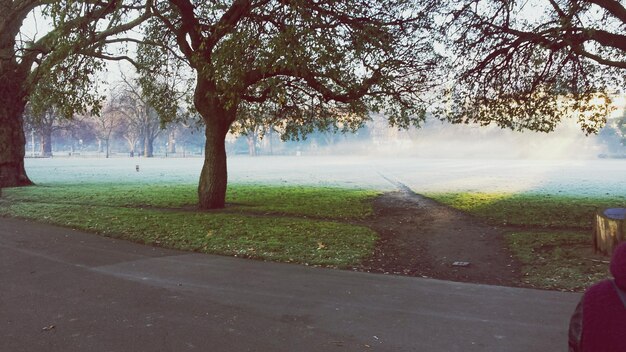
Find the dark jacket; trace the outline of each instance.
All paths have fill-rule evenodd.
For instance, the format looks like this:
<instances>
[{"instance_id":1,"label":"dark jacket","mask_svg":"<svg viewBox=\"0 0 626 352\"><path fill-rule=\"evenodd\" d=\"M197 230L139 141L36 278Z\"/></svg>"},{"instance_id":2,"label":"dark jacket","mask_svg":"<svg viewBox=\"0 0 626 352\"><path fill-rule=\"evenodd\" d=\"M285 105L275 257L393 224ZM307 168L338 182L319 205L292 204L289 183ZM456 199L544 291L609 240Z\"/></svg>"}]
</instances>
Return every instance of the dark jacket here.
<instances>
[{"instance_id":1,"label":"dark jacket","mask_svg":"<svg viewBox=\"0 0 626 352\"><path fill-rule=\"evenodd\" d=\"M610 268L611 272L615 279L602 281L592 286L585 292L570 321L569 336L569 352L611 352L626 351L626 243L622 243L614 252Z\"/></svg>"}]
</instances>

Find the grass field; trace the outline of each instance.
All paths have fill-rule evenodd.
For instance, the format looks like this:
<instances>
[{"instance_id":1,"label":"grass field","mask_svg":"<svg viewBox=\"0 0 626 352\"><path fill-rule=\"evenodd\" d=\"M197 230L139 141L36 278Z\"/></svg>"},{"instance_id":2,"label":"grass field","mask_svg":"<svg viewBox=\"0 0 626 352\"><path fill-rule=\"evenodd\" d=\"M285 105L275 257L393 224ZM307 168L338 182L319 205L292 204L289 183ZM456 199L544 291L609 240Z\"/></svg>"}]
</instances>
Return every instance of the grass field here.
<instances>
[{"instance_id":1,"label":"grass field","mask_svg":"<svg viewBox=\"0 0 626 352\"><path fill-rule=\"evenodd\" d=\"M507 193L463 192L465 193L433 193L428 196L442 203L478 216L485 219L492 224L547 228L569 228L585 230L591 229L594 212L599 208L610 207L617 207L626 205L626 195L587 196L565 195L526 192L517 194Z\"/></svg>"},{"instance_id":2,"label":"grass field","mask_svg":"<svg viewBox=\"0 0 626 352\"><path fill-rule=\"evenodd\" d=\"M96 232L107 236L126 239L141 243L201 252L279 261L338 267L345 267L359 263L362 258L370 254L377 238L376 234L368 228L350 224L344 221L363 219L372 213L371 200L378 192L352 189L245 185L230 185L227 196L228 206L225 210L202 212L196 209L196 185L99 184L64 184L5 189L0 207L0 215L27 218L59 225Z\"/></svg>"},{"instance_id":3,"label":"grass field","mask_svg":"<svg viewBox=\"0 0 626 352\"><path fill-rule=\"evenodd\" d=\"M592 251L592 221L597 208L626 206L626 197L619 195L612 195L590 197L554 195L541 193L508 194L504 193L476 193L435 193L427 195L440 202L482 218L493 225L502 226L508 232L506 236L507 242L512 252L522 264L524 273L523 282L528 285L539 288L581 291L593 283L608 276L608 257L597 255Z\"/></svg>"},{"instance_id":4,"label":"grass field","mask_svg":"<svg viewBox=\"0 0 626 352\"><path fill-rule=\"evenodd\" d=\"M195 184L139 183L112 183L43 183L34 187L4 189L0 205L0 215L26 218L89 231L142 243L179 249L276 261L336 267L349 267L357 264L371 253L378 236L371 229L353 224L373 214L371 201L381 192L368 190L309 186L284 186L260 184L230 184L227 196L227 209L205 212L198 211L195 206L197 199ZM585 196L527 192L520 193L456 192L426 194L431 198L474 215L505 229L507 242L512 252L523 265L523 284L531 287L579 291L596 281L607 276L607 258L593 254L591 247L591 222L596 208L626 206L625 195Z\"/></svg>"}]
</instances>

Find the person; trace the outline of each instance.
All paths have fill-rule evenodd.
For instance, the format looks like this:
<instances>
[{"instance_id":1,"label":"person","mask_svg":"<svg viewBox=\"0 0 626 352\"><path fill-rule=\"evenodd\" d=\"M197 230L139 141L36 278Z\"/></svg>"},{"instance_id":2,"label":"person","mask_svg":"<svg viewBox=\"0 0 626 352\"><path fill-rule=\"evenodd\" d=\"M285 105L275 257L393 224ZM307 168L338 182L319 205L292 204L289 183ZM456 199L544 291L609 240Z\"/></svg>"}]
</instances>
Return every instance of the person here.
<instances>
[{"instance_id":1,"label":"person","mask_svg":"<svg viewBox=\"0 0 626 352\"><path fill-rule=\"evenodd\" d=\"M626 242L623 242L614 250L610 265L610 271L614 279L608 279L597 283L586 290L571 318L569 329L569 352L622 352L626 351Z\"/></svg>"}]
</instances>

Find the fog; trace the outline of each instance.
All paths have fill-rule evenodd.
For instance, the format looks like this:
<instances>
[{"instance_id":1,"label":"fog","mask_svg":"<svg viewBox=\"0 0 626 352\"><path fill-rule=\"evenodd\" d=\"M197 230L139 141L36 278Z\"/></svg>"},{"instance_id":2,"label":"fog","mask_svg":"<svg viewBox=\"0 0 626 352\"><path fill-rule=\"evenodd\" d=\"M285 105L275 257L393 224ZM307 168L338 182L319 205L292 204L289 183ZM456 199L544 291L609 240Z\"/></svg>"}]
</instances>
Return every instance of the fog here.
<instances>
[{"instance_id":1,"label":"fog","mask_svg":"<svg viewBox=\"0 0 626 352\"><path fill-rule=\"evenodd\" d=\"M534 192L585 195L626 195L626 150L613 130L606 130L598 135L586 136L574 122L565 122L554 133L516 132L488 126L452 125L435 121L428 122L423 128L400 131L388 127L383 119L375 118L367 128L350 135L314 134L304 141L284 143L277 138L271 142L267 138L257 141L258 156L249 156L245 138L227 140L229 182L352 187L374 189L386 191L396 189L399 182L419 193L467 191L482 192ZM197 184L203 160L200 153L176 153L154 158L130 157L125 150L108 159L104 158L102 153L55 153L54 158L26 158L27 175L37 184L111 182L134 183L174 183Z\"/></svg>"},{"instance_id":2,"label":"fog","mask_svg":"<svg viewBox=\"0 0 626 352\"><path fill-rule=\"evenodd\" d=\"M608 152L606 144L597 136L586 136L575 123L563 124L550 134L538 132L517 132L498 128L494 126L460 125L454 125L439 123L434 123L424 128L416 130L411 133L409 139L401 145L401 154L425 158L516 159L593 159ZM387 152L392 152L394 148L388 148Z\"/></svg>"},{"instance_id":3,"label":"fog","mask_svg":"<svg viewBox=\"0 0 626 352\"><path fill-rule=\"evenodd\" d=\"M405 157L323 156L303 156L236 156L228 158L229 181L235 183L256 183L282 185L309 185L375 189L385 191L397 189L395 182L399 182L419 193L467 191L480 192L534 192L577 195L626 195L624 176L626 172L626 160L613 159L545 160L511 159L444 159ZM160 183L197 184L203 158L125 158L68 158L26 159L27 173L35 183L43 185L55 183Z\"/></svg>"},{"instance_id":4,"label":"fog","mask_svg":"<svg viewBox=\"0 0 626 352\"><path fill-rule=\"evenodd\" d=\"M314 133L305 140L297 143L277 143L272 141L271 153L286 155L351 155L375 157L414 157L424 159L490 159L565 160L595 159L599 157L626 157L626 148L622 145L618 133L609 125L597 135L586 136L575 121L567 120L562 123L551 133L534 132L530 131L520 132L503 129L493 126L465 125L455 125L438 121L429 121L420 128L412 128L408 130L400 130L389 128L383 118L374 116L373 120L355 134L344 134ZM257 142L257 153L268 155L270 151L268 140L261 140Z\"/></svg>"}]
</instances>

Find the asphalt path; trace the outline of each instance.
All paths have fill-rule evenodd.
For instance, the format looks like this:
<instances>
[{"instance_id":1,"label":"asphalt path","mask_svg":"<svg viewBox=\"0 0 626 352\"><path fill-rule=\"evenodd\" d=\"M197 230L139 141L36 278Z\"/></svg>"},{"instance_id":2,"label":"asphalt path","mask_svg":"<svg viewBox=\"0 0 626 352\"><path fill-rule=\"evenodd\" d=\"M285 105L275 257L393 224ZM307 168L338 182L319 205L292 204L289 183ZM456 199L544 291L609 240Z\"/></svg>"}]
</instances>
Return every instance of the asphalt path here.
<instances>
[{"instance_id":1,"label":"asphalt path","mask_svg":"<svg viewBox=\"0 0 626 352\"><path fill-rule=\"evenodd\" d=\"M12 352L61 351L428 351L566 351L568 319L581 295L577 294L482 285L314 268L297 265L270 263L154 248L47 225L0 217L0 351Z\"/></svg>"}]
</instances>

